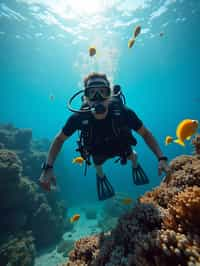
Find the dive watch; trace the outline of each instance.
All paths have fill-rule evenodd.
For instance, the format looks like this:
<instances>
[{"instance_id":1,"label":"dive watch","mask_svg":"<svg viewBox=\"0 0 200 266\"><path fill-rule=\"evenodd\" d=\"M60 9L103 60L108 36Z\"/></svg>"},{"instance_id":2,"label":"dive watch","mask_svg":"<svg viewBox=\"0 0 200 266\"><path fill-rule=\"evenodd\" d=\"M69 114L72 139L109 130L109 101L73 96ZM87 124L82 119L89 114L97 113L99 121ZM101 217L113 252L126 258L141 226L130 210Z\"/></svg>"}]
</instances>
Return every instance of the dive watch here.
<instances>
[{"instance_id":1,"label":"dive watch","mask_svg":"<svg viewBox=\"0 0 200 266\"><path fill-rule=\"evenodd\" d=\"M168 159L166 156L162 156L158 158L158 161L164 160L167 161Z\"/></svg>"},{"instance_id":2,"label":"dive watch","mask_svg":"<svg viewBox=\"0 0 200 266\"><path fill-rule=\"evenodd\" d=\"M41 169L44 170L53 169L53 166L48 164L49 163L43 163Z\"/></svg>"}]
</instances>

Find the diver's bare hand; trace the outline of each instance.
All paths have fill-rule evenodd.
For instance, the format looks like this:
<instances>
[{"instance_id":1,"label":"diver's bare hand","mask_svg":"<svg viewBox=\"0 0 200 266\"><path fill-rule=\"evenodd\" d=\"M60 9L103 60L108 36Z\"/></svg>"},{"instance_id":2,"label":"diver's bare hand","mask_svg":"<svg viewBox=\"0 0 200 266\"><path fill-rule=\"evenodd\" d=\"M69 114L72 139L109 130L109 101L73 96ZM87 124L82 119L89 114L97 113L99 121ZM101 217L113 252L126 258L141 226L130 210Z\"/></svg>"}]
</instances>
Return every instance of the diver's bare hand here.
<instances>
[{"instance_id":1,"label":"diver's bare hand","mask_svg":"<svg viewBox=\"0 0 200 266\"><path fill-rule=\"evenodd\" d=\"M51 183L55 188L56 186L56 177L55 177L53 169L47 169L49 170L44 170L41 175L39 179L40 186L44 189L48 191L52 190L51 189Z\"/></svg>"},{"instance_id":2,"label":"diver's bare hand","mask_svg":"<svg viewBox=\"0 0 200 266\"><path fill-rule=\"evenodd\" d=\"M166 160L160 160L158 166L158 174L159 176L163 173L161 172L165 172L167 176L168 175L169 175L171 171L169 166Z\"/></svg>"}]
</instances>

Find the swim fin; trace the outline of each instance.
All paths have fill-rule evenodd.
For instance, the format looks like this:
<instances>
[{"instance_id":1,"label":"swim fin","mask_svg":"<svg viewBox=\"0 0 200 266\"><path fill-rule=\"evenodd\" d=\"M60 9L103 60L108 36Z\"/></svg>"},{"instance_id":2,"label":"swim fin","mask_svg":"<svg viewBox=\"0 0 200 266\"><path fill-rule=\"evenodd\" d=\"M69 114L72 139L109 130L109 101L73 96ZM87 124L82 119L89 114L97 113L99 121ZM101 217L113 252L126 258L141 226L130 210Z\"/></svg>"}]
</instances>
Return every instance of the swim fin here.
<instances>
[{"instance_id":1,"label":"swim fin","mask_svg":"<svg viewBox=\"0 0 200 266\"><path fill-rule=\"evenodd\" d=\"M144 185L149 183L149 180L147 176L144 171L140 165L140 163L139 165L138 163L136 168L132 167L132 171L133 183L136 185Z\"/></svg>"},{"instance_id":2,"label":"swim fin","mask_svg":"<svg viewBox=\"0 0 200 266\"><path fill-rule=\"evenodd\" d=\"M114 196L115 194L114 190L112 186L105 175L103 176L105 177L99 177L97 174L96 177L97 185L97 189L98 199L101 200L105 200Z\"/></svg>"}]
</instances>

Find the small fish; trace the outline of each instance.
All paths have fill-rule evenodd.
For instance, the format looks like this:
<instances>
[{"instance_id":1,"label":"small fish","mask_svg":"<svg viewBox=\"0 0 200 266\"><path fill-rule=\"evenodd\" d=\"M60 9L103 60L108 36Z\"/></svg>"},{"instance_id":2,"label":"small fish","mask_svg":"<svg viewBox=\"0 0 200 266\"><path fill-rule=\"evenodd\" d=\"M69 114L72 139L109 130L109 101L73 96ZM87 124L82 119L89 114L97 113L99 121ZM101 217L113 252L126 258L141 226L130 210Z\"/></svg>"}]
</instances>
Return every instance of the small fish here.
<instances>
[{"instance_id":1,"label":"small fish","mask_svg":"<svg viewBox=\"0 0 200 266\"><path fill-rule=\"evenodd\" d=\"M160 37L162 37L164 36L164 32L160 32L159 36L160 34Z\"/></svg>"},{"instance_id":2,"label":"small fish","mask_svg":"<svg viewBox=\"0 0 200 266\"><path fill-rule=\"evenodd\" d=\"M188 140L197 132L199 123L197 120L187 119L185 119L179 123L176 130L176 134L177 138L174 142L182 146L186 146L185 145L184 141L187 139Z\"/></svg>"},{"instance_id":3,"label":"small fish","mask_svg":"<svg viewBox=\"0 0 200 266\"><path fill-rule=\"evenodd\" d=\"M72 160L72 164L73 163L77 164L82 165L84 161L84 158L80 156L75 158Z\"/></svg>"},{"instance_id":4,"label":"small fish","mask_svg":"<svg viewBox=\"0 0 200 266\"><path fill-rule=\"evenodd\" d=\"M124 198L123 200L122 198L122 202L124 205L128 205L132 204L133 201L132 198Z\"/></svg>"},{"instance_id":5,"label":"small fish","mask_svg":"<svg viewBox=\"0 0 200 266\"><path fill-rule=\"evenodd\" d=\"M135 39L140 33L141 31L141 27L139 24L138 26L136 26L134 31L134 35Z\"/></svg>"},{"instance_id":6,"label":"small fish","mask_svg":"<svg viewBox=\"0 0 200 266\"><path fill-rule=\"evenodd\" d=\"M165 145L166 145L170 144L173 140L173 137L169 136L166 136L165 141Z\"/></svg>"},{"instance_id":7,"label":"small fish","mask_svg":"<svg viewBox=\"0 0 200 266\"><path fill-rule=\"evenodd\" d=\"M93 45L93 47L90 47L89 50L89 54L91 57L95 55L96 53L96 49Z\"/></svg>"},{"instance_id":8,"label":"small fish","mask_svg":"<svg viewBox=\"0 0 200 266\"><path fill-rule=\"evenodd\" d=\"M73 223L79 220L80 216L79 214L77 214L73 215L70 219L70 222Z\"/></svg>"},{"instance_id":9,"label":"small fish","mask_svg":"<svg viewBox=\"0 0 200 266\"><path fill-rule=\"evenodd\" d=\"M128 48L131 48L135 42L135 40L136 39L133 38L129 39L128 44Z\"/></svg>"}]
</instances>

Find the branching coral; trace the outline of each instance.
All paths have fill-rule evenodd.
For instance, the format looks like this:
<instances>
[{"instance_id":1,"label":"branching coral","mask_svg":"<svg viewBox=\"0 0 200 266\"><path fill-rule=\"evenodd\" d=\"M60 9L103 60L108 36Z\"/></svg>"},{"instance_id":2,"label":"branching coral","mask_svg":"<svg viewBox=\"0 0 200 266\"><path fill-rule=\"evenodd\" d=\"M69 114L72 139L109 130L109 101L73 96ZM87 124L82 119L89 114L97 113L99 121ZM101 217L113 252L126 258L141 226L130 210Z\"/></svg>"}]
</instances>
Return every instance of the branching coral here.
<instances>
[{"instance_id":1,"label":"branching coral","mask_svg":"<svg viewBox=\"0 0 200 266\"><path fill-rule=\"evenodd\" d=\"M174 187L180 189L178 190L182 190L185 188L189 186L200 186L200 158L197 157L199 156L189 156L183 155L185 156L180 156L174 159L170 164L170 165L172 172L169 178L168 186Z\"/></svg>"},{"instance_id":2,"label":"branching coral","mask_svg":"<svg viewBox=\"0 0 200 266\"><path fill-rule=\"evenodd\" d=\"M161 266L159 265L166 266L171 265L176 266L180 265L185 266L195 266L199 265L200 261L200 239L198 235L193 235L192 237L188 233L187 235L179 233L169 229L165 230L161 230L155 231L142 236L142 238L136 241L136 246L134 254L131 265L142 266Z\"/></svg>"},{"instance_id":3,"label":"branching coral","mask_svg":"<svg viewBox=\"0 0 200 266\"><path fill-rule=\"evenodd\" d=\"M195 186L193 187L189 187L174 197L169 205L169 207L166 215L163 220L165 227L168 228L172 229L177 230L180 232L193 232L199 235L200 231L200 187Z\"/></svg>"},{"instance_id":4,"label":"branching coral","mask_svg":"<svg viewBox=\"0 0 200 266\"><path fill-rule=\"evenodd\" d=\"M70 261L65 265L67 266L86 265L91 265L92 262L97 255L99 251L100 237L98 236L91 236L93 237L88 237L78 240L75 244L74 250L69 253L69 255Z\"/></svg>"},{"instance_id":5,"label":"branching coral","mask_svg":"<svg viewBox=\"0 0 200 266\"><path fill-rule=\"evenodd\" d=\"M122 216L120 219L116 229L112 231L117 244L118 243L128 246L129 249L132 249L134 246L134 237L139 233L145 233L153 230L156 228L160 228L161 224L161 214L159 210L155 208L152 204L136 204L134 208L128 213Z\"/></svg>"},{"instance_id":6,"label":"branching coral","mask_svg":"<svg viewBox=\"0 0 200 266\"><path fill-rule=\"evenodd\" d=\"M142 203L151 203L158 207L159 206L163 208L167 208L167 206L173 197L175 195L180 191L175 187L169 187L164 183L163 183L158 187L156 188L151 191L146 192L144 195L139 198L139 202Z\"/></svg>"},{"instance_id":7,"label":"branching coral","mask_svg":"<svg viewBox=\"0 0 200 266\"><path fill-rule=\"evenodd\" d=\"M22 169L22 164L19 158L16 154L16 153L5 149L1 149L3 150L0 150L0 184L3 185L10 181L13 182L18 182L19 179L21 175Z\"/></svg>"},{"instance_id":8,"label":"branching coral","mask_svg":"<svg viewBox=\"0 0 200 266\"><path fill-rule=\"evenodd\" d=\"M63 205L59 203L59 200L55 193L44 193L39 187L36 181L41 173L41 164L46 156L47 146L47 140L43 141L39 141L41 152L33 148L32 141L32 131L28 129L18 129L10 125L0 125L0 211L1 215L0 224L0 266L31 266L34 264L35 248L34 244L37 243L37 249L56 243L62 235L64 230L66 211ZM31 230L30 234L24 231Z\"/></svg>"},{"instance_id":9,"label":"branching coral","mask_svg":"<svg viewBox=\"0 0 200 266\"><path fill-rule=\"evenodd\" d=\"M117 266L166 266L170 265L175 266L200 266L200 158L197 156L189 156L185 155L176 158L170 163L172 171L167 184L163 183L152 191L147 193L139 199L140 204L136 204L134 208L120 218L115 229L112 230L110 236L105 238L93 252L88 254L93 254L88 261L86 259L82 260L80 254L77 250L78 247L71 253L76 255L71 257L68 265L73 266L81 265L102 266ZM94 248L94 246L87 244L87 247ZM87 241L90 241L88 237Z\"/></svg>"},{"instance_id":10,"label":"branching coral","mask_svg":"<svg viewBox=\"0 0 200 266\"><path fill-rule=\"evenodd\" d=\"M35 251L34 240L31 232L24 232L24 233L15 237L12 236L6 243L0 246L0 261L2 266L5 265L13 265L28 266L32 266L34 265Z\"/></svg>"},{"instance_id":11,"label":"branching coral","mask_svg":"<svg viewBox=\"0 0 200 266\"><path fill-rule=\"evenodd\" d=\"M194 148L194 154L199 155L200 155L200 134L197 134L193 140L192 139L192 144Z\"/></svg>"}]
</instances>

